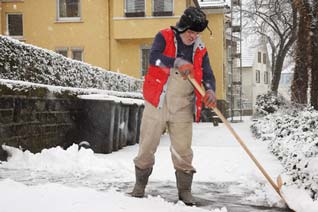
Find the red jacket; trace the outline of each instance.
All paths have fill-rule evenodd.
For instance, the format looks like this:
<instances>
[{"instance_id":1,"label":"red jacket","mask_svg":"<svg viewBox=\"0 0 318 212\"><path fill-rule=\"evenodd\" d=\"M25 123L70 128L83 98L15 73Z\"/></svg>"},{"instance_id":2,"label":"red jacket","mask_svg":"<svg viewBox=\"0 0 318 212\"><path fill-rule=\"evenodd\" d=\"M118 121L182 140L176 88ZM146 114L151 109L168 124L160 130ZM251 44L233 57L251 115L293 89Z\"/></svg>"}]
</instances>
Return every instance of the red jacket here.
<instances>
[{"instance_id":1,"label":"red jacket","mask_svg":"<svg viewBox=\"0 0 318 212\"><path fill-rule=\"evenodd\" d=\"M153 106L158 107L160 101L160 97L162 94L163 88L167 81L170 74L170 68L166 68L152 65L150 65L148 69L148 73L146 74L144 83L143 88L143 93L144 99L153 105ZM206 52L206 48L204 47L201 49L197 47L194 54L193 58L194 72L194 77L200 86L202 83L202 75L203 77L202 68L202 63L203 57ZM176 47L174 41L174 31L169 28L168 29L160 30L166 42L166 45L163 53L165 56L172 57L176 57ZM196 99L196 121L198 122L200 119L200 115L202 107L202 97L199 92L195 89Z\"/></svg>"}]
</instances>

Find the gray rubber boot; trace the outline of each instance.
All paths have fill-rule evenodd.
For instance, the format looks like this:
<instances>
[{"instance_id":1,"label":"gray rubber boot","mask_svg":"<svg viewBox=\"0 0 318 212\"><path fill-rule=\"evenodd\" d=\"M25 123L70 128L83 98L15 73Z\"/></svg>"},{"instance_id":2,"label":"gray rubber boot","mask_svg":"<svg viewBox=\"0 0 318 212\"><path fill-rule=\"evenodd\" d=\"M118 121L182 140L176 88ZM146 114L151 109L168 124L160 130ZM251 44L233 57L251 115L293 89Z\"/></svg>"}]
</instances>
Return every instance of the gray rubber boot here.
<instances>
[{"instance_id":1,"label":"gray rubber boot","mask_svg":"<svg viewBox=\"0 0 318 212\"><path fill-rule=\"evenodd\" d=\"M196 203L191 193L191 189L193 177L193 172L187 173L188 172L178 171L178 170L174 173L176 174L176 178L178 191L179 200L183 201L185 204L191 206L196 204Z\"/></svg>"},{"instance_id":2,"label":"gray rubber boot","mask_svg":"<svg viewBox=\"0 0 318 212\"><path fill-rule=\"evenodd\" d=\"M152 172L152 168L142 169L139 168L135 166L135 170L136 182L133 191L129 194L134 197L140 197L138 198L144 197L145 192L145 188L148 182L148 179Z\"/></svg>"}]
</instances>

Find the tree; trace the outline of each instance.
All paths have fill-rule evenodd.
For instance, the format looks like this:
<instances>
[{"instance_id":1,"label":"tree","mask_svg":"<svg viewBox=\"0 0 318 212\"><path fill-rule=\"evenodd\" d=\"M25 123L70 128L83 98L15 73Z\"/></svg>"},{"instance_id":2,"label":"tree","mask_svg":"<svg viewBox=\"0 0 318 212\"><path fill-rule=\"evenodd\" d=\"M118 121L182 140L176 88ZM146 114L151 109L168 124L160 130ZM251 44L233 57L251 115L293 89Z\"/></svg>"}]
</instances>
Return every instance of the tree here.
<instances>
[{"instance_id":1,"label":"tree","mask_svg":"<svg viewBox=\"0 0 318 212\"><path fill-rule=\"evenodd\" d=\"M317 111L318 109L318 27L318 2L313 0L312 5L312 14L313 16L311 25L311 29L312 43L311 42L312 55L311 60L312 58L311 78L311 84L310 88L311 88L310 92L311 96L311 104Z\"/></svg>"},{"instance_id":2,"label":"tree","mask_svg":"<svg viewBox=\"0 0 318 212\"><path fill-rule=\"evenodd\" d=\"M310 35L310 25L309 6L302 0L295 0L294 3L297 10L299 14L299 23L298 21L299 28L298 32L296 48L295 53L295 62L294 75L291 87L291 100L296 103L303 104L307 104L308 75L310 59L309 57L310 53L310 39L309 41Z\"/></svg>"},{"instance_id":3,"label":"tree","mask_svg":"<svg viewBox=\"0 0 318 212\"><path fill-rule=\"evenodd\" d=\"M272 68L272 76L271 89L272 93L277 94L281 73L286 56L295 42L297 35L297 12L295 8L292 0L257 0L247 3L247 9L243 10L244 15L248 20L248 30L261 36L265 38L270 46L271 50Z\"/></svg>"},{"instance_id":4,"label":"tree","mask_svg":"<svg viewBox=\"0 0 318 212\"><path fill-rule=\"evenodd\" d=\"M297 42L295 71L291 89L292 89L292 101L303 104L307 104L307 93L308 85L310 88L310 103L317 111L318 107L318 60L317 62L318 54L318 31L317 27L318 23L318 2L309 0L294 0L295 7L296 7L299 14L299 28Z\"/></svg>"}]
</instances>

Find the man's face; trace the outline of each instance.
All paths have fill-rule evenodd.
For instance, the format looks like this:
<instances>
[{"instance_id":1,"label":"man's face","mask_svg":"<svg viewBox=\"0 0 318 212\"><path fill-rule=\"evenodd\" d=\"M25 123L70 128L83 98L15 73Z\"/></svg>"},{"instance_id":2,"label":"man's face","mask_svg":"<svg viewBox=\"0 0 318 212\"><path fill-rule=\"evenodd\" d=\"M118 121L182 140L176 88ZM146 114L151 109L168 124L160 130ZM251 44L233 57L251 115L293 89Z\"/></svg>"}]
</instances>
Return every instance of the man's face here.
<instances>
[{"instance_id":1,"label":"man's face","mask_svg":"<svg viewBox=\"0 0 318 212\"><path fill-rule=\"evenodd\" d=\"M189 29L187 30L183 33L180 34L180 36L182 40L185 45L192 45L195 41L199 35L199 32L197 32L193 31Z\"/></svg>"}]
</instances>

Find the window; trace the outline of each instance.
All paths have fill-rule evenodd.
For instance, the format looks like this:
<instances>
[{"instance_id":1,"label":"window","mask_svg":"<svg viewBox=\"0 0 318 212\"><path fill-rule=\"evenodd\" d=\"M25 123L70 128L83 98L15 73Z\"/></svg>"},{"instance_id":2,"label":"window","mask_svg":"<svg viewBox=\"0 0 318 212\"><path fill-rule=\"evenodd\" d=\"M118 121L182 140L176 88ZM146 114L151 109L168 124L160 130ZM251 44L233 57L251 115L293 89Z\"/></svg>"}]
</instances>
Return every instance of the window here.
<instances>
[{"instance_id":1,"label":"window","mask_svg":"<svg viewBox=\"0 0 318 212\"><path fill-rule=\"evenodd\" d=\"M256 83L260 83L260 70L256 70Z\"/></svg>"},{"instance_id":2,"label":"window","mask_svg":"<svg viewBox=\"0 0 318 212\"><path fill-rule=\"evenodd\" d=\"M72 59L80 61L83 61L83 49L77 48L73 48L72 51Z\"/></svg>"},{"instance_id":3,"label":"window","mask_svg":"<svg viewBox=\"0 0 318 212\"><path fill-rule=\"evenodd\" d=\"M262 53L260 52L258 52L258 63L261 63L262 61Z\"/></svg>"},{"instance_id":4,"label":"window","mask_svg":"<svg viewBox=\"0 0 318 212\"><path fill-rule=\"evenodd\" d=\"M153 16L172 16L173 14L173 4L172 0L153 0Z\"/></svg>"},{"instance_id":5,"label":"window","mask_svg":"<svg viewBox=\"0 0 318 212\"><path fill-rule=\"evenodd\" d=\"M145 48L145 47L141 49L141 55L142 59L141 57L142 66L141 75L142 77L146 75L148 70L149 62L149 60L150 48Z\"/></svg>"},{"instance_id":6,"label":"window","mask_svg":"<svg viewBox=\"0 0 318 212\"><path fill-rule=\"evenodd\" d=\"M266 64L266 58L267 58L265 53L263 53L263 64Z\"/></svg>"},{"instance_id":7,"label":"window","mask_svg":"<svg viewBox=\"0 0 318 212\"><path fill-rule=\"evenodd\" d=\"M57 0L58 2L58 20L80 20L80 1L82 0Z\"/></svg>"},{"instance_id":8,"label":"window","mask_svg":"<svg viewBox=\"0 0 318 212\"><path fill-rule=\"evenodd\" d=\"M23 15L21 14L7 14L7 23L8 35L11 36L22 37L23 35Z\"/></svg>"},{"instance_id":9,"label":"window","mask_svg":"<svg viewBox=\"0 0 318 212\"><path fill-rule=\"evenodd\" d=\"M68 49L66 48L58 48L54 51L57 53L62 55L66 57L68 56Z\"/></svg>"},{"instance_id":10,"label":"window","mask_svg":"<svg viewBox=\"0 0 318 212\"><path fill-rule=\"evenodd\" d=\"M267 84L269 83L269 72L267 71L265 72L264 73L264 83Z\"/></svg>"},{"instance_id":11,"label":"window","mask_svg":"<svg viewBox=\"0 0 318 212\"><path fill-rule=\"evenodd\" d=\"M66 57L68 57L69 53L68 55L68 50L71 49L71 55L72 59L80 61L83 61L83 49L81 48L73 48L63 47L61 48L56 48L55 52L62 55Z\"/></svg>"},{"instance_id":12,"label":"window","mask_svg":"<svg viewBox=\"0 0 318 212\"><path fill-rule=\"evenodd\" d=\"M144 17L145 15L145 0L126 0L125 3L126 1L125 13L126 17Z\"/></svg>"}]
</instances>

